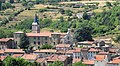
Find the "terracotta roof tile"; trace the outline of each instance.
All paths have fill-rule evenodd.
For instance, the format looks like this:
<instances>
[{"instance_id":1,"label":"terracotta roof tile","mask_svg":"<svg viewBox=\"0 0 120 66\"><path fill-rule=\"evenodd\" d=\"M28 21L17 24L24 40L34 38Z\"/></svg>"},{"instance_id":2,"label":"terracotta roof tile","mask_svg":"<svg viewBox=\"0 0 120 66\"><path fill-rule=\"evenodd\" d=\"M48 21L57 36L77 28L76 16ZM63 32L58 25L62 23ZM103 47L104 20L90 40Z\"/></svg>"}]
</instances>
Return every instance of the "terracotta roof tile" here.
<instances>
[{"instance_id":1,"label":"terracotta roof tile","mask_svg":"<svg viewBox=\"0 0 120 66\"><path fill-rule=\"evenodd\" d=\"M104 51L97 53L100 55L108 55L110 53L108 52L102 52Z\"/></svg>"},{"instance_id":2,"label":"terracotta roof tile","mask_svg":"<svg viewBox=\"0 0 120 66\"><path fill-rule=\"evenodd\" d=\"M114 60L110 61L112 62L108 62L108 64L119 64L120 63L120 59L116 59Z\"/></svg>"},{"instance_id":3,"label":"terracotta roof tile","mask_svg":"<svg viewBox=\"0 0 120 66\"><path fill-rule=\"evenodd\" d=\"M94 43L94 41L82 41L84 42L79 42L77 43L84 44L90 44L90 45Z\"/></svg>"},{"instance_id":4,"label":"terracotta roof tile","mask_svg":"<svg viewBox=\"0 0 120 66\"><path fill-rule=\"evenodd\" d=\"M2 38L1 37L0 42L6 42L10 40L14 40L11 38Z\"/></svg>"},{"instance_id":5,"label":"terracotta roof tile","mask_svg":"<svg viewBox=\"0 0 120 66\"><path fill-rule=\"evenodd\" d=\"M46 61L48 59L44 58L40 58L35 61L41 63Z\"/></svg>"},{"instance_id":6,"label":"terracotta roof tile","mask_svg":"<svg viewBox=\"0 0 120 66\"><path fill-rule=\"evenodd\" d=\"M4 54L4 50L0 50L0 54Z\"/></svg>"},{"instance_id":7,"label":"terracotta roof tile","mask_svg":"<svg viewBox=\"0 0 120 66\"><path fill-rule=\"evenodd\" d=\"M56 54L52 55L49 57L47 57L48 60L46 61L52 61L53 62L58 60L59 61L65 61L68 57L69 56L61 55L54 55Z\"/></svg>"},{"instance_id":8,"label":"terracotta roof tile","mask_svg":"<svg viewBox=\"0 0 120 66\"><path fill-rule=\"evenodd\" d=\"M33 60L37 59L37 55L35 54L25 54L21 57L27 60Z\"/></svg>"},{"instance_id":9,"label":"terracotta roof tile","mask_svg":"<svg viewBox=\"0 0 120 66\"><path fill-rule=\"evenodd\" d=\"M81 60L82 59L74 58L73 59L72 63L80 62Z\"/></svg>"},{"instance_id":10,"label":"terracotta roof tile","mask_svg":"<svg viewBox=\"0 0 120 66\"><path fill-rule=\"evenodd\" d=\"M105 60L103 59L107 58L107 55L96 55L95 58L95 60L100 61Z\"/></svg>"},{"instance_id":11,"label":"terracotta roof tile","mask_svg":"<svg viewBox=\"0 0 120 66\"><path fill-rule=\"evenodd\" d=\"M8 53L12 53L10 52L15 53L26 53L21 49L5 49L5 51L3 52Z\"/></svg>"},{"instance_id":12,"label":"terracotta roof tile","mask_svg":"<svg viewBox=\"0 0 120 66\"><path fill-rule=\"evenodd\" d=\"M85 60L84 59L83 64L89 65L93 65L94 64L94 60Z\"/></svg>"},{"instance_id":13,"label":"terracotta roof tile","mask_svg":"<svg viewBox=\"0 0 120 66\"><path fill-rule=\"evenodd\" d=\"M92 52L98 52L100 50L93 48L91 48L87 51Z\"/></svg>"},{"instance_id":14,"label":"terracotta roof tile","mask_svg":"<svg viewBox=\"0 0 120 66\"><path fill-rule=\"evenodd\" d=\"M67 47L68 48L72 45L68 44L58 44L57 43L56 48L60 48L58 47L62 48Z\"/></svg>"},{"instance_id":15,"label":"terracotta roof tile","mask_svg":"<svg viewBox=\"0 0 120 66\"><path fill-rule=\"evenodd\" d=\"M24 55L22 54L15 54L11 56L17 58L18 57L22 57Z\"/></svg>"},{"instance_id":16,"label":"terracotta roof tile","mask_svg":"<svg viewBox=\"0 0 120 66\"><path fill-rule=\"evenodd\" d=\"M8 56L0 56L0 60L2 61Z\"/></svg>"},{"instance_id":17,"label":"terracotta roof tile","mask_svg":"<svg viewBox=\"0 0 120 66\"><path fill-rule=\"evenodd\" d=\"M42 36L51 37L51 33L47 33L46 32L42 33L26 33L27 36L31 37Z\"/></svg>"},{"instance_id":18,"label":"terracotta roof tile","mask_svg":"<svg viewBox=\"0 0 120 66\"><path fill-rule=\"evenodd\" d=\"M68 54L73 54L74 50L69 50L65 52Z\"/></svg>"},{"instance_id":19,"label":"terracotta roof tile","mask_svg":"<svg viewBox=\"0 0 120 66\"><path fill-rule=\"evenodd\" d=\"M46 52L50 52L54 53L58 50L52 49L40 49L42 50L37 50L33 52L44 52L42 53Z\"/></svg>"}]
</instances>

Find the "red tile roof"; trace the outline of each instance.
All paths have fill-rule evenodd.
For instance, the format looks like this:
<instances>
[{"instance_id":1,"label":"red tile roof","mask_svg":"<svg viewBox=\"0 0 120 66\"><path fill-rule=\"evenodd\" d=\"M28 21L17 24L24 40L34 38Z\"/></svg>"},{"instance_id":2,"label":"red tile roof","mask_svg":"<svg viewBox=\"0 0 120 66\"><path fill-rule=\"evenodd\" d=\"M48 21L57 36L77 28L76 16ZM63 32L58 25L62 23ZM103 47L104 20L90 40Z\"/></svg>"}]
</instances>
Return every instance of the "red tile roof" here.
<instances>
[{"instance_id":1,"label":"red tile roof","mask_svg":"<svg viewBox=\"0 0 120 66\"><path fill-rule=\"evenodd\" d=\"M52 49L40 49L42 50L37 50L33 52L42 52L40 53L50 52L54 53L58 50Z\"/></svg>"},{"instance_id":2,"label":"red tile roof","mask_svg":"<svg viewBox=\"0 0 120 66\"><path fill-rule=\"evenodd\" d=\"M85 60L84 59L83 64L90 65L94 65L94 60Z\"/></svg>"},{"instance_id":3,"label":"red tile roof","mask_svg":"<svg viewBox=\"0 0 120 66\"><path fill-rule=\"evenodd\" d=\"M104 51L97 53L100 55L108 55L110 53L108 52L102 52Z\"/></svg>"},{"instance_id":4,"label":"red tile roof","mask_svg":"<svg viewBox=\"0 0 120 66\"><path fill-rule=\"evenodd\" d=\"M101 61L107 58L107 55L96 55L95 58L95 60L100 61Z\"/></svg>"},{"instance_id":5,"label":"red tile roof","mask_svg":"<svg viewBox=\"0 0 120 66\"><path fill-rule=\"evenodd\" d=\"M77 43L84 44L90 44L91 45L95 42L93 41L82 41L84 42L79 42Z\"/></svg>"},{"instance_id":6,"label":"red tile roof","mask_svg":"<svg viewBox=\"0 0 120 66\"><path fill-rule=\"evenodd\" d=\"M2 38L1 37L0 42L6 42L10 40L13 40L13 38Z\"/></svg>"},{"instance_id":7,"label":"red tile roof","mask_svg":"<svg viewBox=\"0 0 120 66\"><path fill-rule=\"evenodd\" d=\"M32 37L42 36L51 37L51 33L26 33L27 36Z\"/></svg>"},{"instance_id":8,"label":"red tile roof","mask_svg":"<svg viewBox=\"0 0 120 66\"><path fill-rule=\"evenodd\" d=\"M53 62L58 60L59 61L65 61L68 57L69 56L61 55L54 55L56 54L52 55L46 58L49 59L46 61L50 62L48 61Z\"/></svg>"},{"instance_id":9,"label":"red tile roof","mask_svg":"<svg viewBox=\"0 0 120 66\"><path fill-rule=\"evenodd\" d=\"M68 44L58 44L57 43L56 48L62 48L67 47L68 48L72 45Z\"/></svg>"},{"instance_id":10,"label":"red tile roof","mask_svg":"<svg viewBox=\"0 0 120 66\"><path fill-rule=\"evenodd\" d=\"M81 60L82 59L74 58L73 59L72 63L80 62Z\"/></svg>"},{"instance_id":11,"label":"red tile roof","mask_svg":"<svg viewBox=\"0 0 120 66\"><path fill-rule=\"evenodd\" d=\"M69 50L65 52L68 54L73 54L74 50Z\"/></svg>"},{"instance_id":12,"label":"red tile roof","mask_svg":"<svg viewBox=\"0 0 120 66\"><path fill-rule=\"evenodd\" d=\"M8 53L26 53L21 49L5 49L5 51L3 52Z\"/></svg>"},{"instance_id":13,"label":"red tile roof","mask_svg":"<svg viewBox=\"0 0 120 66\"><path fill-rule=\"evenodd\" d=\"M116 59L114 60L110 61L112 62L108 62L108 64L119 64L120 63L120 59Z\"/></svg>"},{"instance_id":14,"label":"red tile roof","mask_svg":"<svg viewBox=\"0 0 120 66\"><path fill-rule=\"evenodd\" d=\"M36 36L34 37L39 36L44 36L51 37L52 34L60 34L62 36L66 35L66 33L57 33L45 32L42 32L38 33L26 33L27 36L33 37Z\"/></svg>"},{"instance_id":15,"label":"red tile roof","mask_svg":"<svg viewBox=\"0 0 120 66\"><path fill-rule=\"evenodd\" d=\"M98 52L100 50L93 48L91 48L87 51L90 52Z\"/></svg>"},{"instance_id":16,"label":"red tile roof","mask_svg":"<svg viewBox=\"0 0 120 66\"><path fill-rule=\"evenodd\" d=\"M8 56L0 56L0 60L2 61Z\"/></svg>"},{"instance_id":17,"label":"red tile roof","mask_svg":"<svg viewBox=\"0 0 120 66\"><path fill-rule=\"evenodd\" d=\"M23 54L15 54L11 56L17 58L18 57L22 57Z\"/></svg>"},{"instance_id":18,"label":"red tile roof","mask_svg":"<svg viewBox=\"0 0 120 66\"><path fill-rule=\"evenodd\" d=\"M0 54L4 54L4 50L0 50Z\"/></svg>"},{"instance_id":19,"label":"red tile roof","mask_svg":"<svg viewBox=\"0 0 120 66\"><path fill-rule=\"evenodd\" d=\"M21 57L27 60L33 60L37 59L38 56L35 54L25 54Z\"/></svg>"}]
</instances>

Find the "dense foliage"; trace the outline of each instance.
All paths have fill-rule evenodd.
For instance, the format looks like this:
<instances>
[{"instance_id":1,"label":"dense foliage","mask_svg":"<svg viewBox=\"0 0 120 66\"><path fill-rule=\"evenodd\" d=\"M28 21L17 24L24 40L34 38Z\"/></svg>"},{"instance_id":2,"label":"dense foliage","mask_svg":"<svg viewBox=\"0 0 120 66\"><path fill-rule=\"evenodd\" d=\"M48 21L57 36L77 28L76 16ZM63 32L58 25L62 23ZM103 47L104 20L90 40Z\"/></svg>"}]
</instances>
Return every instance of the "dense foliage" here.
<instances>
[{"instance_id":1,"label":"dense foliage","mask_svg":"<svg viewBox=\"0 0 120 66\"><path fill-rule=\"evenodd\" d=\"M24 59L19 57L20 58L15 58L8 56L8 57L4 59L1 66L41 66L41 64L36 62L30 62Z\"/></svg>"},{"instance_id":2,"label":"dense foliage","mask_svg":"<svg viewBox=\"0 0 120 66\"><path fill-rule=\"evenodd\" d=\"M82 64L82 62L77 62L72 65L74 66L87 66L84 64Z\"/></svg>"},{"instance_id":3,"label":"dense foliage","mask_svg":"<svg viewBox=\"0 0 120 66\"><path fill-rule=\"evenodd\" d=\"M47 66L64 66L62 62L60 61L56 61L53 63L51 63Z\"/></svg>"},{"instance_id":4,"label":"dense foliage","mask_svg":"<svg viewBox=\"0 0 120 66\"><path fill-rule=\"evenodd\" d=\"M41 47L41 49L52 49L54 47L50 44L43 44Z\"/></svg>"},{"instance_id":5,"label":"dense foliage","mask_svg":"<svg viewBox=\"0 0 120 66\"><path fill-rule=\"evenodd\" d=\"M30 43L29 42L29 38L25 35L27 34L24 34L20 35L20 42L19 47L22 49L27 49L29 47Z\"/></svg>"}]
</instances>

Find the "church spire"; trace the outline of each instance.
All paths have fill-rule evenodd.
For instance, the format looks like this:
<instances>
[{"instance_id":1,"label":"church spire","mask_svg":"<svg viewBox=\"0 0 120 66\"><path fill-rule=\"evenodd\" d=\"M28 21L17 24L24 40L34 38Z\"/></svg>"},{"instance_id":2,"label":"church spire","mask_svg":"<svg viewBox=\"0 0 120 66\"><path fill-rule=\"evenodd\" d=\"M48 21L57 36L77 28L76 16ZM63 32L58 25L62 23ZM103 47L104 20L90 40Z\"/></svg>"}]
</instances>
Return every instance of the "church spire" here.
<instances>
[{"instance_id":1,"label":"church spire","mask_svg":"<svg viewBox=\"0 0 120 66\"><path fill-rule=\"evenodd\" d=\"M34 17L34 22L32 24L32 32L35 33L40 33L40 26L38 21L38 17L36 13Z\"/></svg>"},{"instance_id":2,"label":"church spire","mask_svg":"<svg viewBox=\"0 0 120 66\"><path fill-rule=\"evenodd\" d=\"M34 17L34 22L38 24L39 24L38 21L38 17L36 13Z\"/></svg>"}]
</instances>

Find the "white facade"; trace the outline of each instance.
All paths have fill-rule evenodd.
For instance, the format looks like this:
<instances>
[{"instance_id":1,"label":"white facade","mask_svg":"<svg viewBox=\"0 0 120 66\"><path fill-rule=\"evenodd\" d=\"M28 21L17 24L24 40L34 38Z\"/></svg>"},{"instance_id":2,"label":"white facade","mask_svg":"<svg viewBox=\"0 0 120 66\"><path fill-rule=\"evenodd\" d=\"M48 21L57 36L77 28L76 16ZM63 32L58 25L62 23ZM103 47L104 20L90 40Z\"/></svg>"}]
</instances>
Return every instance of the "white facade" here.
<instances>
[{"instance_id":1,"label":"white facade","mask_svg":"<svg viewBox=\"0 0 120 66\"><path fill-rule=\"evenodd\" d=\"M80 52L73 52L73 58L82 58L82 56Z\"/></svg>"},{"instance_id":2,"label":"white facade","mask_svg":"<svg viewBox=\"0 0 120 66\"><path fill-rule=\"evenodd\" d=\"M95 59L94 56L98 53L96 52L88 52L88 60L94 60Z\"/></svg>"}]
</instances>

